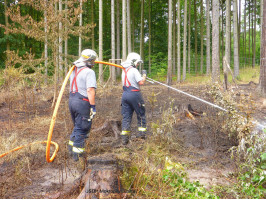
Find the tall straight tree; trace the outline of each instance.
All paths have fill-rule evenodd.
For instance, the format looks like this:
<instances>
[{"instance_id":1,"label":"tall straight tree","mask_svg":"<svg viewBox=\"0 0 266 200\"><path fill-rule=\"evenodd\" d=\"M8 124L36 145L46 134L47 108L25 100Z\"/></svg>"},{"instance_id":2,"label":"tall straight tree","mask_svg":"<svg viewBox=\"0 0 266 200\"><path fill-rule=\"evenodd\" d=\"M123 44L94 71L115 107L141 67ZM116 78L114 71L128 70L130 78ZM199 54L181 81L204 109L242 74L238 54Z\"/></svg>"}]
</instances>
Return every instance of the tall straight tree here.
<instances>
[{"instance_id":1,"label":"tall straight tree","mask_svg":"<svg viewBox=\"0 0 266 200\"><path fill-rule=\"evenodd\" d=\"M253 33L254 31L253 35L254 37L253 42L254 40L253 45L253 54L252 65L253 69L255 66L256 50L256 13L257 9L256 8L257 2L258 1L254 0L254 15L253 13L254 17L254 24Z\"/></svg>"},{"instance_id":2,"label":"tall straight tree","mask_svg":"<svg viewBox=\"0 0 266 200\"><path fill-rule=\"evenodd\" d=\"M65 58L64 56L65 70L65 75L67 74L68 70L68 63L67 59L68 51L68 36L67 32L68 34L68 29L66 23L65 25L65 34L66 34L64 39L65 43L64 48L65 48L64 52ZM68 7L67 3L65 3L65 18L67 18L67 13Z\"/></svg>"},{"instance_id":3,"label":"tall straight tree","mask_svg":"<svg viewBox=\"0 0 266 200\"><path fill-rule=\"evenodd\" d=\"M117 52L116 57L118 59L120 59L120 0L116 0L116 48ZM117 75L120 71L119 68L117 68ZM118 64L120 64L119 60L117 63Z\"/></svg>"},{"instance_id":4,"label":"tall straight tree","mask_svg":"<svg viewBox=\"0 0 266 200\"><path fill-rule=\"evenodd\" d=\"M152 0L149 0L149 73L151 73L151 38L152 40L151 36L152 38L151 33L151 14L152 4Z\"/></svg>"},{"instance_id":5,"label":"tall straight tree","mask_svg":"<svg viewBox=\"0 0 266 200\"><path fill-rule=\"evenodd\" d=\"M206 74L210 74L211 70L210 69L210 0L206 0L206 30L207 28L206 33L206 55L207 53L206 58Z\"/></svg>"},{"instance_id":6,"label":"tall straight tree","mask_svg":"<svg viewBox=\"0 0 266 200\"><path fill-rule=\"evenodd\" d=\"M197 53L197 48L198 50L197 45L197 34L198 36L197 29L197 0L194 0L194 21L195 19L194 23L195 27L194 26L195 30L195 62L194 60L195 64L195 72L199 71L198 70L198 66ZM219 0L214 0L217 1Z\"/></svg>"},{"instance_id":7,"label":"tall straight tree","mask_svg":"<svg viewBox=\"0 0 266 200\"><path fill-rule=\"evenodd\" d=\"M47 34L48 30L47 32L48 27L47 20L47 1L49 0L45 0L44 21L44 29L45 35L44 48L45 64L45 73L46 77L45 79L45 83L47 83L48 69L48 32Z\"/></svg>"},{"instance_id":8,"label":"tall straight tree","mask_svg":"<svg viewBox=\"0 0 266 200\"><path fill-rule=\"evenodd\" d=\"M212 20L213 24L212 29L212 81L215 82L220 81L220 71L219 46L219 7L219 0L213 0L212 3Z\"/></svg>"},{"instance_id":9,"label":"tall straight tree","mask_svg":"<svg viewBox=\"0 0 266 200\"><path fill-rule=\"evenodd\" d=\"M133 29L132 33L133 31L132 36L132 40L131 45L132 47L131 48L133 52L135 48L135 33L134 35L135 29L135 21L134 8L135 7L131 6L131 17L132 31ZM133 0L132 0L132 4L133 2Z\"/></svg>"},{"instance_id":10,"label":"tall straight tree","mask_svg":"<svg viewBox=\"0 0 266 200\"><path fill-rule=\"evenodd\" d=\"M62 78L63 72L63 57L62 59L63 51L63 35L62 22L62 18L59 18L59 40L58 38L59 44L58 50L59 52L59 73L60 71L59 75L61 81L63 77ZM59 15L62 15L62 0L59 0Z\"/></svg>"},{"instance_id":11,"label":"tall straight tree","mask_svg":"<svg viewBox=\"0 0 266 200\"><path fill-rule=\"evenodd\" d=\"M187 0L185 0L184 5L185 6L184 9L184 32L183 47L183 81L185 81L186 77L186 63L187 65L186 60L186 50L187 34Z\"/></svg>"},{"instance_id":12,"label":"tall straight tree","mask_svg":"<svg viewBox=\"0 0 266 200\"><path fill-rule=\"evenodd\" d=\"M181 25L180 14L181 11L180 6L180 0L177 0L177 82L179 83L181 80L181 52L180 54L181 50L180 51L181 47L181 43L180 32L181 27L180 23Z\"/></svg>"},{"instance_id":13,"label":"tall straight tree","mask_svg":"<svg viewBox=\"0 0 266 200\"><path fill-rule=\"evenodd\" d=\"M123 61L125 61L127 56L126 43L127 42L126 37L126 0L122 0L122 57Z\"/></svg>"},{"instance_id":14,"label":"tall straight tree","mask_svg":"<svg viewBox=\"0 0 266 200\"><path fill-rule=\"evenodd\" d=\"M237 0L233 0L233 16L234 32L234 77L237 77L239 74L239 52L238 35L238 18L237 20L238 14L238 9Z\"/></svg>"},{"instance_id":15,"label":"tall straight tree","mask_svg":"<svg viewBox=\"0 0 266 200\"><path fill-rule=\"evenodd\" d=\"M244 67L246 64L246 12L247 14L246 9L246 0L245 0L244 7L244 26L243 30L244 28L243 32L244 30L243 35L243 43L244 55L243 53L244 59Z\"/></svg>"},{"instance_id":16,"label":"tall straight tree","mask_svg":"<svg viewBox=\"0 0 266 200\"><path fill-rule=\"evenodd\" d=\"M168 3L168 63L167 80L167 84L170 85L172 84L172 0L169 0Z\"/></svg>"},{"instance_id":17,"label":"tall straight tree","mask_svg":"<svg viewBox=\"0 0 266 200\"><path fill-rule=\"evenodd\" d=\"M226 33L225 50L225 57L229 65L230 65L230 55L231 47L230 49L231 41L231 0L226 0Z\"/></svg>"},{"instance_id":18,"label":"tall straight tree","mask_svg":"<svg viewBox=\"0 0 266 200\"><path fill-rule=\"evenodd\" d=\"M94 24L94 0L91 0L91 24ZM94 51L95 47L95 41L94 34L95 36L94 27L93 25L91 33L92 43L92 48Z\"/></svg>"},{"instance_id":19,"label":"tall straight tree","mask_svg":"<svg viewBox=\"0 0 266 200\"><path fill-rule=\"evenodd\" d=\"M266 25L265 27L266 23L266 3L264 2L262 6L263 6L263 17L261 21L262 32L261 37L261 47L260 64L260 77L259 86L261 91L264 96L266 95Z\"/></svg>"},{"instance_id":20,"label":"tall straight tree","mask_svg":"<svg viewBox=\"0 0 266 200\"><path fill-rule=\"evenodd\" d=\"M115 0L111 0L111 54L112 62L115 63ZM114 66L111 66L111 77L113 84L116 80L115 66L114 68Z\"/></svg>"},{"instance_id":21,"label":"tall straight tree","mask_svg":"<svg viewBox=\"0 0 266 200\"><path fill-rule=\"evenodd\" d=\"M132 51L131 46L131 25L130 10L130 0L127 0L127 32L128 48L128 53L130 53Z\"/></svg>"},{"instance_id":22,"label":"tall straight tree","mask_svg":"<svg viewBox=\"0 0 266 200\"><path fill-rule=\"evenodd\" d=\"M188 73L190 73L191 59L191 1L189 0L188 15L189 15L188 18Z\"/></svg>"},{"instance_id":23,"label":"tall straight tree","mask_svg":"<svg viewBox=\"0 0 266 200\"><path fill-rule=\"evenodd\" d=\"M141 0L141 31L140 46L140 55L143 60L144 60L144 0ZM142 66L143 65L140 65L140 71Z\"/></svg>"},{"instance_id":24,"label":"tall straight tree","mask_svg":"<svg viewBox=\"0 0 266 200\"><path fill-rule=\"evenodd\" d=\"M203 32L204 28L203 21L204 17L203 16L203 0L201 0L200 11L200 17L201 15L200 22L201 26L200 30L201 38L201 73L203 73L203 49L204 45L203 44L204 36Z\"/></svg>"},{"instance_id":25,"label":"tall straight tree","mask_svg":"<svg viewBox=\"0 0 266 200\"><path fill-rule=\"evenodd\" d=\"M7 11L7 6L8 8L7 4L7 0L4 1L4 5L5 19L5 24L7 28L9 25ZM6 43L6 47L7 51L10 51L10 46L9 39L7 38ZM7 37L8 35L9 34L7 30L6 32ZM6 69L8 67L6 62Z\"/></svg>"},{"instance_id":26,"label":"tall straight tree","mask_svg":"<svg viewBox=\"0 0 266 200\"><path fill-rule=\"evenodd\" d=\"M103 9L102 11L103 7L102 0L99 0L99 60L103 60ZM99 64L99 79L100 83L103 83L104 79L103 74L103 65L101 64Z\"/></svg>"},{"instance_id":27,"label":"tall straight tree","mask_svg":"<svg viewBox=\"0 0 266 200\"><path fill-rule=\"evenodd\" d=\"M251 0L248 0L248 6L249 12L248 10L249 16L249 25L248 23L249 29L248 28L249 33L248 36L249 34L248 38L249 42L248 43L249 48L248 49L248 64L250 64L250 56L251 44L250 40L251 34Z\"/></svg>"},{"instance_id":28,"label":"tall straight tree","mask_svg":"<svg viewBox=\"0 0 266 200\"><path fill-rule=\"evenodd\" d=\"M176 0L173 0L173 33L172 31L173 35L173 48L172 46L173 50L173 71L172 69L173 74L175 74L176 66Z\"/></svg>"},{"instance_id":29,"label":"tall straight tree","mask_svg":"<svg viewBox=\"0 0 266 200\"><path fill-rule=\"evenodd\" d=\"M80 32L79 39L79 57L81 55L82 47L82 43L81 34ZM82 11L80 14L79 22L79 26L82 27ZM82 5L82 0L78 0L80 1L80 6L81 12L83 9L82 10L83 3Z\"/></svg>"}]
</instances>

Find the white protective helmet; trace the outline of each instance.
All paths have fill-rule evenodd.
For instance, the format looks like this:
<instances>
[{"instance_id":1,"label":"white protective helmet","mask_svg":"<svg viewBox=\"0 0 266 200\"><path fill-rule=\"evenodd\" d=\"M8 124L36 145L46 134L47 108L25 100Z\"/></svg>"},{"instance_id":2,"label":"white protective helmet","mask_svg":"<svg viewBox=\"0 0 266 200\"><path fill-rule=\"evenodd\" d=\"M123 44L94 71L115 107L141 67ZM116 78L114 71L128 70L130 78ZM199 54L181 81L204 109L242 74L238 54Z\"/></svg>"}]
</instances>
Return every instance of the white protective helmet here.
<instances>
[{"instance_id":1,"label":"white protective helmet","mask_svg":"<svg viewBox=\"0 0 266 200\"><path fill-rule=\"evenodd\" d=\"M130 61L133 66L136 67L138 67L136 66L140 63L144 63L143 62L141 59L140 55L134 52L130 53L129 53L127 57L127 61Z\"/></svg>"},{"instance_id":2,"label":"white protective helmet","mask_svg":"<svg viewBox=\"0 0 266 200\"><path fill-rule=\"evenodd\" d=\"M96 52L94 50L88 49L86 49L82 51L81 56L78 60L74 62L76 64L81 63L85 63L87 67L91 67L94 66L94 62L97 58L98 57Z\"/></svg>"}]
</instances>

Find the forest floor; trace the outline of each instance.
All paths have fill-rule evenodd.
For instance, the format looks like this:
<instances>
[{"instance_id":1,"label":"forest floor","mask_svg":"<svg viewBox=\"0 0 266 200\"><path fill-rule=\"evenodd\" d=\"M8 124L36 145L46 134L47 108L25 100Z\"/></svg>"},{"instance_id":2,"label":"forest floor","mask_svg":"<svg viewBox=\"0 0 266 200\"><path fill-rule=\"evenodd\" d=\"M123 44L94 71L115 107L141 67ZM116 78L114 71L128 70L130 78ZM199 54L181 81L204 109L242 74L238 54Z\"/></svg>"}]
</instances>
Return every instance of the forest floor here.
<instances>
[{"instance_id":1,"label":"forest floor","mask_svg":"<svg viewBox=\"0 0 266 200\"><path fill-rule=\"evenodd\" d=\"M153 137L154 125L160 126L165 118L170 117L172 121L171 125L171 138L178 148L169 148L170 156L173 160L185 166L189 180L193 181L197 180L208 189L214 185L229 185L237 181L230 177L235 171L237 167L230 157L229 149L238 144L220 130L222 123L216 119L217 109L191 98L178 93L163 86L148 83L140 89L145 100L146 114L148 125L149 137ZM26 199L39 198L56 198L57 193L80 177L84 169L84 163L72 161L67 152L67 143L73 127L68 108L68 95L65 91L59 110L52 140L59 144L60 149L53 163L47 163L45 157L45 145L34 145L10 154L0 159L0 198ZM36 141L46 141L53 109L51 107L53 96L53 88L48 87L36 90L29 88L17 91L13 91L7 95L1 94L0 107L0 116L1 138L0 154L16 147ZM97 89L97 95L96 102L97 114L93 122L92 129L87 141L90 157L107 153L119 154L124 147L120 145L114 145L106 144L106 138L116 139L110 127L100 131L95 131L107 121L115 121L120 125L122 120L121 111L121 100L122 90L120 85ZM255 119L263 121L266 111L265 100L255 92L255 85L247 84L240 87L242 93L251 93L256 105ZM208 89L205 85L181 84L172 86L211 102L212 98L208 93ZM141 152L142 148L149 139L145 141L135 140L137 125L136 116L134 113L132 124L132 136L127 148L131 153L126 155L131 156L133 152ZM204 112L204 116L193 119L188 118L184 113L190 103L193 109ZM65 198L76 198L80 191L74 191ZM166 116L166 111L170 109L171 116ZM221 198L228 198L228 196L221 196ZM125 158L125 162L131 158Z\"/></svg>"}]
</instances>

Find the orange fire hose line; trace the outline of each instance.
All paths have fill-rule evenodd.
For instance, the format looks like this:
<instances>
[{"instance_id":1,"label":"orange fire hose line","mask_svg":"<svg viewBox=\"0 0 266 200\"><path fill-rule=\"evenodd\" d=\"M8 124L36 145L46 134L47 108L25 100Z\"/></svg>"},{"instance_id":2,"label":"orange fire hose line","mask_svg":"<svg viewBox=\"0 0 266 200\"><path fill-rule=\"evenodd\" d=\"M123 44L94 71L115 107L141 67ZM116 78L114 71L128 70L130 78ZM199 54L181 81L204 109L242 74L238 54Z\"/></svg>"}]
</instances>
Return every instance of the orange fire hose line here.
<instances>
[{"instance_id":1,"label":"orange fire hose line","mask_svg":"<svg viewBox=\"0 0 266 200\"><path fill-rule=\"evenodd\" d=\"M30 146L34 144L42 143L46 143L46 160L48 163L53 161L59 149L59 145L55 142L51 141L52 137L52 135L55 123L56 117L59 107L62 97L65 87L71 74L75 67L76 66L72 66L64 80L64 81L61 87L54 110L50 125L49 133L48 134L47 141L40 141L29 143L29 144L17 147L7 152L0 155L0 159L8 154L26 147ZM120 65L119 65L112 63L100 61L95 61L95 63L102 64L110 65L113 66L118 67L123 69L124 68ZM52 143L55 147L55 150L53 154L50 159L50 146Z\"/></svg>"},{"instance_id":2,"label":"orange fire hose line","mask_svg":"<svg viewBox=\"0 0 266 200\"><path fill-rule=\"evenodd\" d=\"M46 153L46 160L48 163L53 161L59 149L60 148L55 149L55 150L51 158L50 157L50 147L52 135L55 123L56 117L58 110L62 97L65 87L71 74L75 67L75 64L69 71L65 78L58 96L54 110L50 125L50 127L47 140Z\"/></svg>"},{"instance_id":3,"label":"orange fire hose line","mask_svg":"<svg viewBox=\"0 0 266 200\"><path fill-rule=\"evenodd\" d=\"M23 148L36 144L42 143L43 143L43 144L48 142L46 141L36 141L38 142L33 142L26 145L20 146L13 149L7 152L0 155L0 159L1 158L5 156L10 153L14 152ZM51 142L55 147L56 149L60 149L59 148L58 144L52 141Z\"/></svg>"},{"instance_id":4,"label":"orange fire hose line","mask_svg":"<svg viewBox=\"0 0 266 200\"><path fill-rule=\"evenodd\" d=\"M95 61L95 63L102 64L104 64L114 66L119 68L124 69L121 65L116 64L102 61Z\"/></svg>"}]
</instances>

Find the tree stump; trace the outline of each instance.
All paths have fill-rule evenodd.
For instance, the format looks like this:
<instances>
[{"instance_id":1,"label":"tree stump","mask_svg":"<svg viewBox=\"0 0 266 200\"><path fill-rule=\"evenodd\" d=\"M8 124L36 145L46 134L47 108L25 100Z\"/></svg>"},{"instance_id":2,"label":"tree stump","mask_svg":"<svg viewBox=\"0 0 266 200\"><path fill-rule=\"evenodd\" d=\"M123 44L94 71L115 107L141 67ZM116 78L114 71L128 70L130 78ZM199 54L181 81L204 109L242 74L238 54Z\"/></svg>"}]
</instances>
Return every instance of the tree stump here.
<instances>
[{"instance_id":1,"label":"tree stump","mask_svg":"<svg viewBox=\"0 0 266 200\"><path fill-rule=\"evenodd\" d=\"M117 198L121 199L122 195L122 188L120 182L119 175L121 172L118 167L118 165L117 161L113 156L109 154L110 155L104 155L91 158L89 158L87 162L88 164L87 169L88 169L84 187L82 191L78 197L78 199L92 199L90 198L97 199L113 199Z\"/></svg>"}]
</instances>

